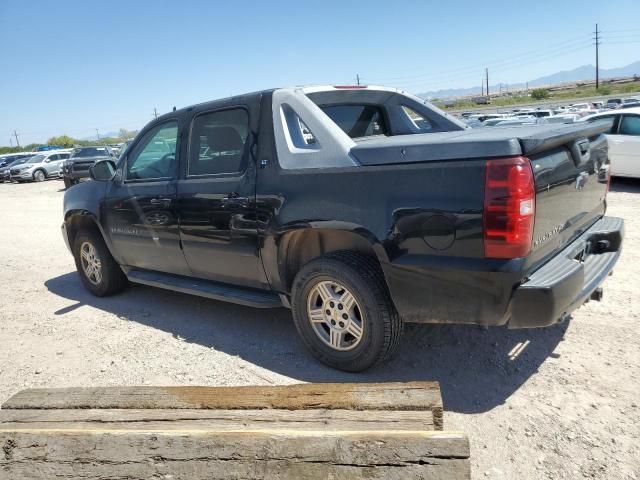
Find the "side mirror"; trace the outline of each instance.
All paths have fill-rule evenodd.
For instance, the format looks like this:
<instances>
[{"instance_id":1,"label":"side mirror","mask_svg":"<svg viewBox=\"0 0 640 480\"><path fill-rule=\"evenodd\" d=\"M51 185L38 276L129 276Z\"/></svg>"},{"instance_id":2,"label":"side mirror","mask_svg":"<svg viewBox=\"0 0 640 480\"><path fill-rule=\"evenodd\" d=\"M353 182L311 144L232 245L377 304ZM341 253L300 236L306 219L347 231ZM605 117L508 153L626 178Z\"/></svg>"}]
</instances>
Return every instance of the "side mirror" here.
<instances>
[{"instance_id":1,"label":"side mirror","mask_svg":"<svg viewBox=\"0 0 640 480\"><path fill-rule=\"evenodd\" d=\"M116 169L116 163L112 160L104 160L96 162L93 166L90 167L89 174L91 179L97 181L108 181L112 179L115 173Z\"/></svg>"}]
</instances>

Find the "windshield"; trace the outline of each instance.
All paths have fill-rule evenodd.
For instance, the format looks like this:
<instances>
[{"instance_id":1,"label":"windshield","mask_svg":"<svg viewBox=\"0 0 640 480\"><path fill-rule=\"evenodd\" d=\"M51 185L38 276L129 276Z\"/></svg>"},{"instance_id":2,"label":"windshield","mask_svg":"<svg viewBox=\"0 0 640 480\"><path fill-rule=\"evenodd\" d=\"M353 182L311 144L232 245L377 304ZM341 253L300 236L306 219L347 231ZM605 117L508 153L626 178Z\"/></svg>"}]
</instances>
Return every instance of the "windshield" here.
<instances>
[{"instance_id":1,"label":"windshield","mask_svg":"<svg viewBox=\"0 0 640 480\"><path fill-rule=\"evenodd\" d=\"M28 158L26 163L40 163L46 158L45 155L35 155L35 156Z\"/></svg>"},{"instance_id":2,"label":"windshield","mask_svg":"<svg viewBox=\"0 0 640 480\"><path fill-rule=\"evenodd\" d=\"M14 162L9 165L13 166L23 164L27 162L31 157L26 157L24 158L18 159L14 161Z\"/></svg>"},{"instance_id":3,"label":"windshield","mask_svg":"<svg viewBox=\"0 0 640 480\"><path fill-rule=\"evenodd\" d=\"M77 150L73 152L71 158L86 157L99 157L108 156L108 152L106 147L89 147L83 148Z\"/></svg>"}]
</instances>

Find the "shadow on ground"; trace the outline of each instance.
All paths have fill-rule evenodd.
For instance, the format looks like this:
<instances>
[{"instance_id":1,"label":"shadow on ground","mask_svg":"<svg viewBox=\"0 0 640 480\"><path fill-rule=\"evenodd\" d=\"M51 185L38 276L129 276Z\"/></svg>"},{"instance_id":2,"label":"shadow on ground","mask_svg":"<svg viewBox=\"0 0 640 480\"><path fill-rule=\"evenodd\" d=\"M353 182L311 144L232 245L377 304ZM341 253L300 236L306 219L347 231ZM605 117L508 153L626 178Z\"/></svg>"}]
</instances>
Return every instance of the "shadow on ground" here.
<instances>
[{"instance_id":1,"label":"shadow on ground","mask_svg":"<svg viewBox=\"0 0 640 480\"><path fill-rule=\"evenodd\" d=\"M85 290L77 274L73 272L46 281L46 286L51 292L76 303L53 313L64 315L83 305L88 305L114 314L126 321L133 321L171 333L178 338L243 358L247 361L276 373L306 382L354 382L436 380L440 382L446 410L467 413L487 411L502 403L530 377L553 351L562 338L567 327L566 323L545 329L513 330L498 327L486 329L474 326L408 325L398 353L392 361L360 374L348 374L325 367L308 355L297 338L289 311L284 309L258 310L143 286L132 286L122 294L107 298L96 298Z\"/></svg>"}]
</instances>

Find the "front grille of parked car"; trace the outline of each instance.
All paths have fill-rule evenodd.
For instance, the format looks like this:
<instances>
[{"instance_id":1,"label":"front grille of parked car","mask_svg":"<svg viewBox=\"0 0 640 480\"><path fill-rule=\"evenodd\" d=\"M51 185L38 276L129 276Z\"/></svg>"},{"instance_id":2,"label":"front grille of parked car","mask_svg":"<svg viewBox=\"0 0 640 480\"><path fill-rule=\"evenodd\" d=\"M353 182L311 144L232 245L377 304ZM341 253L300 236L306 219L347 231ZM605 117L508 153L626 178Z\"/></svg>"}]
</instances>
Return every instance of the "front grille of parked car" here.
<instances>
[{"instance_id":1,"label":"front grille of parked car","mask_svg":"<svg viewBox=\"0 0 640 480\"><path fill-rule=\"evenodd\" d=\"M93 163L75 163L71 165L71 170L75 172L88 171L92 164Z\"/></svg>"},{"instance_id":2,"label":"front grille of parked car","mask_svg":"<svg viewBox=\"0 0 640 480\"><path fill-rule=\"evenodd\" d=\"M20 170L18 169L11 169L11 175L16 175L20 174Z\"/></svg>"}]
</instances>

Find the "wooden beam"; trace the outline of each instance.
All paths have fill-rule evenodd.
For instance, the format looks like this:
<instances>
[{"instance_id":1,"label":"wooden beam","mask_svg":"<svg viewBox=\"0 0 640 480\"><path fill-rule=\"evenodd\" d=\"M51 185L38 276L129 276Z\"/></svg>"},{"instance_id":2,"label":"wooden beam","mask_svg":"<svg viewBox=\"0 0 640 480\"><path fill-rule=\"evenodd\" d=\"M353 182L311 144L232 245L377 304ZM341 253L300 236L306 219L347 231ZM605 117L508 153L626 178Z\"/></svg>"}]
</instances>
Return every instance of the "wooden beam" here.
<instances>
[{"instance_id":1,"label":"wooden beam","mask_svg":"<svg viewBox=\"0 0 640 480\"><path fill-rule=\"evenodd\" d=\"M7 432L39 429L50 430L80 429L108 431L146 431L150 429L158 431L199 430L210 428L213 423L217 431L258 432L270 432L278 429L295 431L332 432L371 431L434 431L432 417L421 412L409 411L378 411L373 414L367 411L339 410L285 410L273 409L251 410L203 410L181 409L74 409L33 410L0 410L0 431Z\"/></svg>"},{"instance_id":2,"label":"wooden beam","mask_svg":"<svg viewBox=\"0 0 640 480\"><path fill-rule=\"evenodd\" d=\"M272 409L295 410L318 409L409 411L423 411L432 416L435 429L442 429L442 402L438 382L408 382L404 383L357 384L353 383L302 384L284 386L250 387L117 387L95 388L30 389L17 393L2 405L3 409L173 409Z\"/></svg>"},{"instance_id":3,"label":"wooden beam","mask_svg":"<svg viewBox=\"0 0 640 480\"><path fill-rule=\"evenodd\" d=\"M98 428L94 430L75 429L71 421L66 428L24 430L15 432L0 431L0 474L6 474L6 478L27 478L31 479L68 478L98 479L167 478L196 480L241 478L250 479L302 480L319 478L404 480L408 479L465 480L470 478L469 445L465 435L448 432L351 432L302 432L278 430L270 432L236 432L220 431L213 425L196 430L186 429L131 432L126 430L118 431Z\"/></svg>"}]
</instances>

